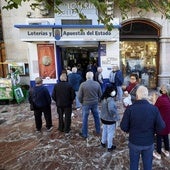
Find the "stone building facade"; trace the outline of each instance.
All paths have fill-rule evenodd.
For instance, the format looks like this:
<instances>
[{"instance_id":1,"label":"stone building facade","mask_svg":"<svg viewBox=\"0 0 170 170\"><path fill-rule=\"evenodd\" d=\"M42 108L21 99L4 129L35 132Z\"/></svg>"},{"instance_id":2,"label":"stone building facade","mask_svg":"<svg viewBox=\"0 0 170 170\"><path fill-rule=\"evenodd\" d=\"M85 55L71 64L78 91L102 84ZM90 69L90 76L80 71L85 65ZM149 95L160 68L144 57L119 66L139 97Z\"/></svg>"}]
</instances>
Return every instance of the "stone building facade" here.
<instances>
[{"instance_id":1,"label":"stone building facade","mask_svg":"<svg viewBox=\"0 0 170 170\"><path fill-rule=\"evenodd\" d=\"M117 64L123 71L125 77L131 72L138 72L141 78L141 83L151 88L155 88L163 83L170 83L170 66L169 68L170 59L169 55L170 51L170 34L169 29L170 25L170 21L160 14L156 14L151 12L144 12L140 15L134 10L129 14L127 19L123 20L122 19L118 9L114 9L113 13L115 17L113 21L115 28L110 32L105 29L102 25L97 22L96 9L90 4L86 4L85 12L88 14L88 19L86 23L81 24L78 16L72 12L72 8L75 4L74 0L70 1L64 0L62 8L64 13L60 15L57 14L49 15L48 11L44 12L38 10L32 11L29 4L25 3L18 9L14 9L10 11L1 10L4 37L7 62L24 63L25 68L29 69L28 74L23 76L24 82L34 83L34 77L41 75L44 79L44 83L51 89L56 81L58 81L58 77L64 67L76 65L80 63L85 68L91 62L103 67L104 78L107 79L112 66ZM1 7L5 4L1 1Z\"/></svg>"}]
</instances>

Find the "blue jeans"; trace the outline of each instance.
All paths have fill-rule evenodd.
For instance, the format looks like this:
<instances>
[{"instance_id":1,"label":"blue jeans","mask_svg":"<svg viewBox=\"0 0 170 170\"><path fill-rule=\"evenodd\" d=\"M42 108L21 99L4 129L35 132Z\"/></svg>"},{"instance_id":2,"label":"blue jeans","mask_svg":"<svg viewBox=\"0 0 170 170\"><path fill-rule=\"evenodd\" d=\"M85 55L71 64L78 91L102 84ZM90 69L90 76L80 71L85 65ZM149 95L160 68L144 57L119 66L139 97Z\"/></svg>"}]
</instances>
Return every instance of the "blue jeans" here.
<instances>
[{"instance_id":1,"label":"blue jeans","mask_svg":"<svg viewBox=\"0 0 170 170\"><path fill-rule=\"evenodd\" d=\"M123 86L117 86L117 99L120 101L122 101L123 92L122 87Z\"/></svg>"},{"instance_id":2,"label":"blue jeans","mask_svg":"<svg viewBox=\"0 0 170 170\"><path fill-rule=\"evenodd\" d=\"M104 83L102 84L100 83L101 88L102 92L103 93L105 89L105 87Z\"/></svg>"},{"instance_id":3,"label":"blue jeans","mask_svg":"<svg viewBox=\"0 0 170 170\"><path fill-rule=\"evenodd\" d=\"M76 99L76 108L80 108L81 107L81 103L79 102L78 95L78 91L75 91L76 96L75 101Z\"/></svg>"},{"instance_id":4,"label":"blue jeans","mask_svg":"<svg viewBox=\"0 0 170 170\"><path fill-rule=\"evenodd\" d=\"M108 125L107 124L103 124L102 139L101 141L103 144L107 144L107 147L110 148L112 147L113 143L113 139L115 134L115 130L116 124L112 124Z\"/></svg>"},{"instance_id":5,"label":"blue jeans","mask_svg":"<svg viewBox=\"0 0 170 170\"><path fill-rule=\"evenodd\" d=\"M84 137L88 137L88 118L90 110L92 112L95 124L96 133L99 134L100 132L100 120L99 115L98 104L94 104L90 105L82 105L82 134Z\"/></svg>"},{"instance_id":6,"label":"blue jeans","mask_svg":"<svg viewBox=\"0 0 170 170\"><path fill-rule=\"evenodd\" d=\"M129 149L130 163L130 170L138 170L140 155L142 156L143 168L143 170L152 170L152 164L153 156L154 144L153 144L149 146L141 146L135 145L129 142L128 147L129 145Z\"/></svg>"}]
</instances>

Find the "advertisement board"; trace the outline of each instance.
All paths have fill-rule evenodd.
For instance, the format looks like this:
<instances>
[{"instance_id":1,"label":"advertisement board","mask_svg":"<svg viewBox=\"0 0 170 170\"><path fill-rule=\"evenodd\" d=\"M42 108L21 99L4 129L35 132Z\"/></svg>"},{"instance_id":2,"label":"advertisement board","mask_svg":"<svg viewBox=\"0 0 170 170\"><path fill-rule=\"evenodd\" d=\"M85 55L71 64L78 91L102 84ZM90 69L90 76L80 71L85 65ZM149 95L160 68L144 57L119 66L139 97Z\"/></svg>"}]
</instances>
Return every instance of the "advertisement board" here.
<instances>
[{"instance_id":1,"label":"advertisement board","mask_svg":"<svg viewBox=\"0 0 170 170\"><path fill-rule=\"evenodd\" d=\"M18 103L20 103L25 100L22 90L20 87L16 87L15 85L14 90L14 95L17 102Z\"/></svg>"},{"instance_id":2,"label":"advertisement board","mask_svg":"<svg viewBox=\"0 0 170 170\"><path fill-rule=\"evenodd\" d=\"M11 79L1 78L0 81L0 100L12 100L13 99L13 95L12 84Z\"/></svg>"}]
</instances>

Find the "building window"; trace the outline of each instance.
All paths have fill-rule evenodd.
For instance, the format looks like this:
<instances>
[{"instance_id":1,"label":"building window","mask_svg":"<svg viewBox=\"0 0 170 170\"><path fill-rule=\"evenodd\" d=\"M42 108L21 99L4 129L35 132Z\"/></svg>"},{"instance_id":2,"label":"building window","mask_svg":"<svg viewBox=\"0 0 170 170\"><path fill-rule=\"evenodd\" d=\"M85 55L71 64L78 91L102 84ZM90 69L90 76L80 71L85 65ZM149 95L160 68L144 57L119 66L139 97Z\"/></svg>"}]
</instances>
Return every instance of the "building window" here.
<instances>
[{"instance_id":1,"label":"building window","mask_svg":"<svg viewBox=\"0 0 170 170\"><path fill-rule=\"evenodd\" d=\"M150 88L156 88L157 74L157 66L156 62L158 58L157 43L153 41L122 41L121 44L121 55L122 67L125 78L126 77L125 81L127 80L128 82L128 76L133 72L134 74L134 72L138 74L140 78L140 83Z\"/></svg>"},{"instance_id":2,"label":"building window","mask_svg":"<svg viewBox=\"0 0 170 170\"><path fill-rule=\"evenodd\" d=\"M125 77L125 81L128 81L128 76L129 78L130 73L135 72L139 75L141 83L149 88L156 88L158 83L158 76L159 72L158 68L159 58L159 44L160 28L155 24L145 20L132 20L122 24L122 27L120 31L120 35L121 45L120 43L121 51L121 61L123 72Z\"/></svg>"}]
</instances>

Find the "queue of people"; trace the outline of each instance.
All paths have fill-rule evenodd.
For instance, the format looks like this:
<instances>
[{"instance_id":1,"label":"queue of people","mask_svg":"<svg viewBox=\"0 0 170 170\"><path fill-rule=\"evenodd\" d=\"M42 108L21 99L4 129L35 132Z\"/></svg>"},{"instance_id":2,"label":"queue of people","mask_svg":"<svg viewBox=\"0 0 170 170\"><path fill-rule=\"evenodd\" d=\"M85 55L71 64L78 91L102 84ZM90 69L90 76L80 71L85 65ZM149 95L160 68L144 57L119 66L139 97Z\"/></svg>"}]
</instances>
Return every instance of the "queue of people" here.
<instances>
[{"instance_id":1,"label":"queue of people","mask_svg":"<svg viewBox=\"0 0 170 170\"><path fill-rule=\"evenodd\" d=\"M116 129L116 123L120 120L120 127L122 131L129 134L129 141L128 145L129 149L130 166L130 170L138 170L140 155L142 158L143 166L144 170L151 170L152 166L153 156L158 159L161 159L161 153L168 157L169 155L169 140L168 135L170 132L170 88L162 84L160 91L160 95L156 100L152 102L148 100L149 95L147 87L140 85L138 73L134 73L130 74L129 84L124 85L124 79L121 70L116 66L114 66L109 79L110 83L103 90L102 87L103 83L102 68L98 66L98 73L94 74L91 70L86 73L86 80L82 82L82 77L77 72L77 68L74 66L68 76L67 73L63 72L60 77L60 82L55 85L52 94L52 99L55 101L59 117L58 121L58 130L62 132L69 133L71 129L71 118L73 102L75 100L76 109L81 109L82 113L82 126L79 135L84 139L88 138L89 135L88 130L88 118L91 111L94 119L94 126L96 135L101 135L101 146L106 148L110 152L117 148L114 141ZM41 117L43 111L46 122L47 132L53 129L50 106L51 102L48 92L44 88L38 91L38 88L42 87L42 78L39 83L40 78L35 78L36 85L37 86L30 90L29 99L30 103L37 103L37 99L40 106L35 106L34 113L37 131L40 131L42 127L42 122ZM121 120L118 112L116 101L121 102L126 107ZM101 112L99 109L99 103L101 103ZM156 151L154 151L154 144L156 144ZM44 104L45 100L47 100L48 105ZM163 139L164 147L162 147L162 141ZM45 99L42 98L46 95ZM36 100L34 98L36 95Z\"/></svg>"}]
</instances>

